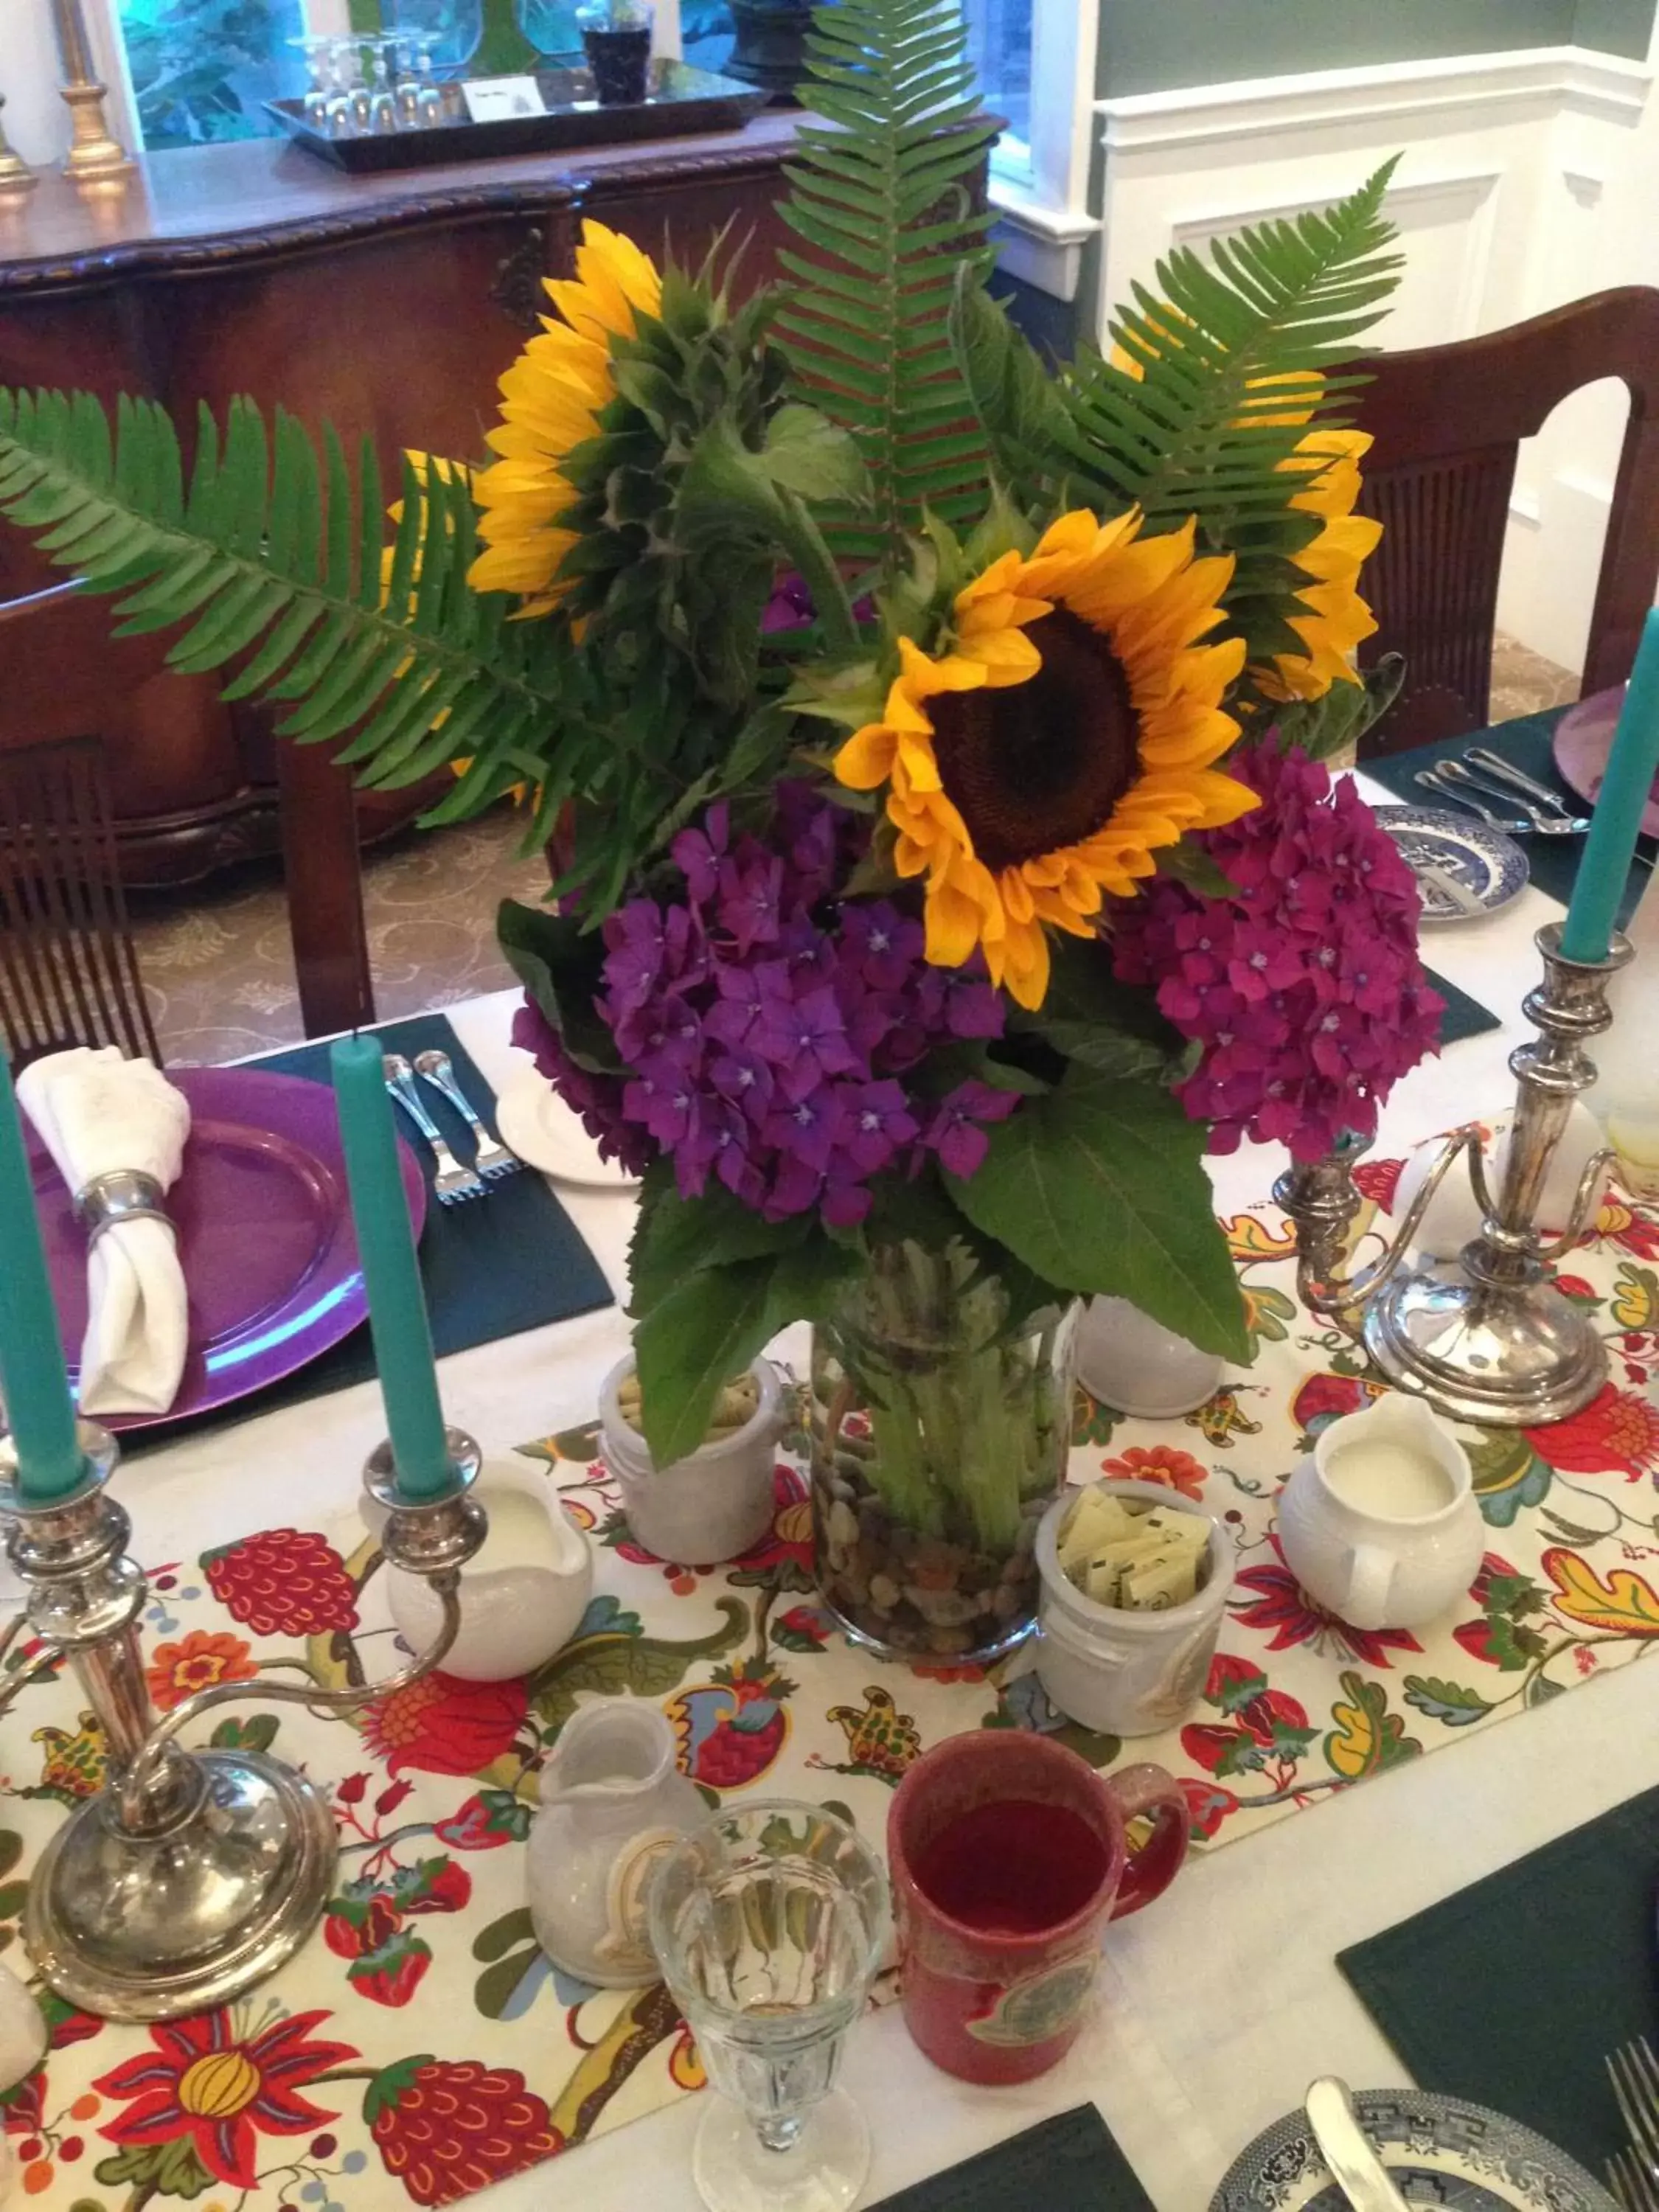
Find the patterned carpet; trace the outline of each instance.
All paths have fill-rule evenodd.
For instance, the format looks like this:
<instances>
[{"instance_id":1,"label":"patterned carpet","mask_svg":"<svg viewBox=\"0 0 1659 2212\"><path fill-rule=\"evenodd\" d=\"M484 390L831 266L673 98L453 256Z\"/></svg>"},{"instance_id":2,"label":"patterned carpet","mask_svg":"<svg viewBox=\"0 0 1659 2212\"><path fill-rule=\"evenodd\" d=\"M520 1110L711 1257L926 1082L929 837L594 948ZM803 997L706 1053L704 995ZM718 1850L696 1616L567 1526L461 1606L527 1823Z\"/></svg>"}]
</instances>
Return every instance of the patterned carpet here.
<instances>
[{"instance_id":1,"label":"patterned carpet","mask_svg":"<svg viewBox=\"0 0 1659 2212\"><path fill-rule=\"evenodd\" d=\"M133 933L163 1052L169 1063L220 1062L301 1038L281 872L273 862L180 895L133 896ZM494 942L493 917L502 896L538 899L548 880L541 857L520 857L520 819L504 809L480 821L434 833L410 832L365 860L365 902L378 1010L387 1019L502 987L513 980ZM1535 711L1577 696L1577 678L1510 641L1499 639L1494 659L1492 705L1494 720Z\"/></svg>"}]
</instances>

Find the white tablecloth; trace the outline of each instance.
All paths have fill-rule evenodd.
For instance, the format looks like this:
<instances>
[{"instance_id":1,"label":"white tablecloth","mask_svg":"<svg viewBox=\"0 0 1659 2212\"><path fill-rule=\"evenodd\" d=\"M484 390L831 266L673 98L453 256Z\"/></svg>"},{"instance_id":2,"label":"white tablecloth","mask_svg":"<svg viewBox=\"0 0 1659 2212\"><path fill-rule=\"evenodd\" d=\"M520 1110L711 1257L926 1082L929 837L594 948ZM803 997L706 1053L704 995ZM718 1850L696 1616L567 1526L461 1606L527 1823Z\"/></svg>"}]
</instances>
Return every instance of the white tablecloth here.
<instances>
[{"instance_id":1,"label":"white tablecloth","mask_svg":"<svg viewBox=\"0 0 1659 2212\"><path fill-rule=\"evenodd\" d=\"M846 2080L867 2112L876 2148L868 2203L1067 2106L1094 2099L1162 2212L1202 2208L1227 2164L1254 2133L1298 2101L1313 2075L1335 2070L1359 2087L1399 2080L1401 2067L1335 1969L1334 1954L1659 1780L1654 1674L1636 1663L1433 1758L1412 1761L1191 1866L1164 1900L1111 1933L1101 2009L1063 2067L1028 2087L988 2093L933 2069L911 2046L896 2011L864 2020L851 2039ZM117 1479L143 1559L188 1557L266 1522L272 1496L299 1527L355 1497L362 1460L384 1431L377 1389L368 1383L148 1455ZM1510 1099L1507 1053L1525 1033L1519 1003L1539 974L1531 933L1559 908L1531 889L1501 915L1425 933L1426 958L1504 1019L1504 1030L1458 1043L1402 1083L1384 1120L1383 1152ZM494 1451L592 1417L599 1379L626 1344L621 1305L455 1356L440 1366L447 1415ZM702 2103L693 2098L484 2193L489 2212L579 2202L584 2212L695 2212L689 2148ZM487 1079L499 1085L518 1062L507 1038L516 994L501 994L445 1010ZM627 1198L562 1190L562 1200L621 1295L631 1206ZM1218 1205L1231 1212L1265 1194L1283 1156L1255 1150L1216 1164ZM380 2184L388 2212L408 2201L389 2177ZM368 2173L353 2183L353 2206L374 2203Z\"/></svg>"}]
</instances>

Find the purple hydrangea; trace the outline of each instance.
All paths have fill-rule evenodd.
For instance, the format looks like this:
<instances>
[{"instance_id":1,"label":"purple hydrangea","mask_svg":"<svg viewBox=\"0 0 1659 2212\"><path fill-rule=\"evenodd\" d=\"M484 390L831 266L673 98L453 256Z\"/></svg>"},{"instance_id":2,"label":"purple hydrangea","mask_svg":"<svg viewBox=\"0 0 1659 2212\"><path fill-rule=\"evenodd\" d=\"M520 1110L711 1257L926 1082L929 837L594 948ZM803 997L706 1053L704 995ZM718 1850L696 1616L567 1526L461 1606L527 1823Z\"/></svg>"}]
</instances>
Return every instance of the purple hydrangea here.
<instances>
[{"instance_id":1,"label":"purple hydrangea","mask_svg":"<svg viewBox=\"0 0 1659 2212\"><path fill-rule=\"evenodd\" d=\"M511 1033L513 1045L532 1055L537 1068L580 1118L588 1133L595 1139L603 1158L615 1160L629 1175L641 1176L652 1156L652 1148L641 1131L623 1116L623 1081L585 1069L569 1055L558 1034L533 1004L528 1001L515 1012Z\"/></svg>"},{"instance_id":2,"label":"purple hydrangea","mask_svg":"<svg viewBox=\"0 0 1659 2212\"><path fill-rule=\"evenodd\" d=\"M637 897L605 922L604 992L594 1001L629 1071L623 1079L597 1079L569 1063L551 1079L619 1157L672 1156L682 1194L701 1195L713 1179L770 1219L817 1210L828 1224L850 1226L870 1211L872 1179L887 1171L913 1172L932 1154L955 1175L971 1176L985 1158L987 1126L1012 1112L1018 1097L978 1081L961 1084L943 1098L918 1088L915 1073L937 1045L1002 1035L1002 1003L979 964L947 971L927 964L921 923L885 898L825 908L829 893L844 879L867 833L857 819L798 784L785 784L778 793L770 842L733 834L728 810L720 804L674 840L671 854L684 884L682 902Z\"/></svg>"},{"instance_id":3,"label":"purple hydrangea","mask_svg":"<svg viewBox=\"0 0 1659 2212\"><path fill-rule=\"evenodd\" d=\"M1350 781L1334 787L1326 769L1294 748L1282 752L1271 742L1229 763L1228 773L1261 794L1259 806L1202 840L1210 855L1237 889L1237 896L1217 899L1164 878L1111 909L1115 972L1123 982L1154 986L1159 1009L1203 1054L1180 1094L1190 1116L1212 1121L1211 1151L1232 1152L1244 1137L1283 1141L1301 1161L1321 1158L1346 1128L1373 1135L1379 1107L1398 1079L1437 1048L1443 1003L1427 984L1416 948L1419 901L1413 873Z\"/></svg>"}]
</instances>

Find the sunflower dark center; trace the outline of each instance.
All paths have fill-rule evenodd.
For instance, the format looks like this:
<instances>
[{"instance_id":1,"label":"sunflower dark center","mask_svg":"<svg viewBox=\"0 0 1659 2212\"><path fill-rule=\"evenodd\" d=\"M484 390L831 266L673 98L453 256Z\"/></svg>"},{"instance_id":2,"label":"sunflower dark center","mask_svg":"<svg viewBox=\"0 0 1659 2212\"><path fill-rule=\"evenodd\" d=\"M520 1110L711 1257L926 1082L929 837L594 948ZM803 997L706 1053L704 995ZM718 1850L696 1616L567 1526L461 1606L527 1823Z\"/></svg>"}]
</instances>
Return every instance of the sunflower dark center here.
<instances>
[{"instance_id":1,"label":"sunflower dark center","mask_svg":"<svg viewBox=\"0 0 1659 2212\"><path fill-rule=\"evenodd\" d=\"M935 747L943 787L963 817L980 860L994 872L1087 838L1103 826L1138 772L1137 723L1125 674L1105 638L1063 607L1032 624L1026 634L1042 658L1042 670L1027 683L1001 688L936 695L927 703L936 729Z\"/></svg>"}]
</instances>

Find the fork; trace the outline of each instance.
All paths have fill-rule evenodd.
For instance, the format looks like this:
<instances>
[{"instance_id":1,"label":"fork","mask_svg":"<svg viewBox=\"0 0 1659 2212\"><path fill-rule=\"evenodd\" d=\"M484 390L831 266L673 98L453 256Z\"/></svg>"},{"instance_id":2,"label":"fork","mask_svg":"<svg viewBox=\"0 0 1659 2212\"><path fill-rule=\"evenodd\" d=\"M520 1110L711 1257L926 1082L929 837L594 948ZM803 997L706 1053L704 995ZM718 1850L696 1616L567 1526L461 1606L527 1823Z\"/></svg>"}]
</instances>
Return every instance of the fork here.
<instances>
[{"instance_id":1,"label":"fork","mask_svg":"<svg viewBox=\"0 0 1659 2212\"><path fill-rule=\"evenodd\" d=\"M467 1124L475 1141L474 1170L487 1182L497 1181L519 1171L523 1164L516 1154L490 1133L461 1089L448 1054L435 1048L417 1053L413 1062L416 1073L439 1091Z\"/></svg>"},{"instance_id":2,"label":"fork","mask_svg":"<svg viewBox=\"0 0 1659 2212\"><path fill-rule=\"evenodd\" d=\"M434 1191L441 1205L452 1206L486 1195L486 1185L477 1171L457 1160L439 1128L428 1115L419 1096L410 1060L401 1054L383 1056L383 1069L386 1090L410 1116L432 1151L438 1168Z\"/></svg>"},{"instance_id":3,"label":"fork","mask_svg":"<svg viewBox=\"0 0 1659 2212\"><path fill-rule=\"evenodd\" d=\"M1489 788L1496 787L1523 795L1540 814L1540 828L1547 834L1563 835L1586 832L1591 824L1589 816L1574 814L1567 802L1542 783L1488 749L1472 746L1462 757L1462 766L1486 779Z\"/></svg>"},{"instance_id":4,"label":"fork","mask_svg":"<svg viewBox=\"0 0 1659 2212\"><path fill-rule=\"evenodd\" d=\"M1443 769L1451 763L1442 763L1440 767L1414 771L1414 781L1442 800L1449 800L1479 817L1492 829L1510 835L1527 832L1531 823L1516 817L1500 816L1491 810L1468 790L1456 786L1453 780L1442 781Z\"/></svg>"},{"instance_id":5,"label":"fork","mask_svg":"<svg viewBox=\"0 0 1659 2212\"><path fill-rule=\"evenodd\" d=\"M1632 2152L1615 2153L1606 2160L1605 2168L1610 2192L1625 2212L1659 2212L1659 2190L1642 2160Z\"/></svg>"},{"instance_id":6,"label":"fork","mask_svg":"<svg viewBox=\"0 0 1659 2212\"><path fill-rule=\"evenodd\" d=\"M1634 2163L1644 2166L1645 2199L1638 2212L1659 2212L1659 2063L1649 2041L1644 2037L1614 2051L1606 2061L1614 2095L1627 2133L1635 2149Z\"/></svg>"}]
</instances>

